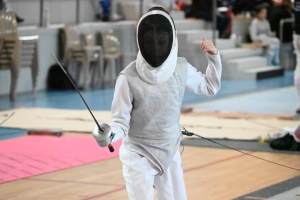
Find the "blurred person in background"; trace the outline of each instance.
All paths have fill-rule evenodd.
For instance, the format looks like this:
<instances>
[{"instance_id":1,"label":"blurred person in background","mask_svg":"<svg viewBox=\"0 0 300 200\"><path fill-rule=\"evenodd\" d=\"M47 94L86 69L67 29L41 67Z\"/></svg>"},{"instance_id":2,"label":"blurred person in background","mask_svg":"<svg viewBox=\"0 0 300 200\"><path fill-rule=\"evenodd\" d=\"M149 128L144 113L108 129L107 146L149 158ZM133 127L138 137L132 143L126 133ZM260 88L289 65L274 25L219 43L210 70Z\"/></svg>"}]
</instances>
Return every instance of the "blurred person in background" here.
<instances>
[{"instance_id":1,"label":"blurred person in background","mask_svg":"<svg viewBox=\"0 0 300 200\"><path fill-rule=\"evenodd\" d=\"M269 22L270 22L271 30L276 36L279 40L280 38L280 22L283 18L284 19L292 18L292 5L291 0L273 0L274 6L271 11ZM281 42L292 42L293 38L293 25L290 23L285 23L283 27L284 33L282 37L283 41Z\"/></svg>"},{"instance_id":2,"label":"blurred person in background","mask_svg":"<svg viewBox=\"0 0 300 200\"><path fill-rule=\"evenodd\" d=\"M235 0L235 1L232 6L232 11L234 15L243 14L247 13L248 12L253 16L255 17L255 7L262 4L262 3L266 3L264 4L268 6L266 7L267 11L267 19L269 19L269 15L271 12L273 5L273 4L272 0Z\"/></svg>"},{"instance_id":3,"label":"blurred person in background","mask_svg":"<svg viewBox=\"0 0 300 200\"><path fill-rule=\"evenodd\" d=\"M195 18L202 19L203 19L210 22L213 20L213 0L192 0L192 12ZM227 15L217 12L216 14L217 18L216 20L217 22L216 27L219 33L219 37L222 38L224 38L226 34L225 33L228 25L230 21L230 17L227 16ZM217 1L217 7L221 7L222 5L222 1Z\"/></svg>"},{"instance_id":4,"label":"blurred person in background","mask_svg":"<svg viewBox=\"0 0 300 200\"><path fill-rule=\"evenodd\" d=\"M105 22L111 20L109 19L110 15L110 8L111 4L110 0L100 0L99 3L102 9L102 13L100 17L99 15L100 20L101 18L103 22L104 20Z\"/></svg>"},{"instance_id":5,"label":"blurred person in background","mask_svg":"<svg viewBox=\"0 0 300 200\"><path fill-rule=\"evenodd\" d=\"M260 46L265 47L267 47L267 57L268 65L274 65L278 66L279 64L279 47L280 43L278 39L274 35L271 31L269 22L266 20L267 12L266 5L267 4L263 3L261 4L256 6L255 9L256 17L253 19L249 28L250 37L252 41Z\"/></svg>"}]
</instances>

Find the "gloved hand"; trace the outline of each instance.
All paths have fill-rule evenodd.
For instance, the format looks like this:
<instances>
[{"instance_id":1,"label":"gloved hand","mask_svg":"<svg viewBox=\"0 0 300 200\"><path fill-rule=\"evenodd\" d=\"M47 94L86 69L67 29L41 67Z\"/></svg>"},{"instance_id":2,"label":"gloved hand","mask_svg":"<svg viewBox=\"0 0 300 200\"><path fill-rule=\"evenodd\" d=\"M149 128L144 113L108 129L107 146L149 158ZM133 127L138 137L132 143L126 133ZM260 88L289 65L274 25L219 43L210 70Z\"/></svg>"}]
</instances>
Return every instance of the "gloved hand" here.
<instances>
[{"instance_id":1,"label":"gloved hand","mask_svg":"<svg viewBox=\"0 0 300 200\"><path fill-rule=\"evenodd\" d=\"M110 127L107 125L109 129L109 134L101 134L101 133L97 125L96 125L92 133L94 138L95 138L99 146L104 147L108 146L111 142L111 134Z\"/></svg>"}]
</instances>

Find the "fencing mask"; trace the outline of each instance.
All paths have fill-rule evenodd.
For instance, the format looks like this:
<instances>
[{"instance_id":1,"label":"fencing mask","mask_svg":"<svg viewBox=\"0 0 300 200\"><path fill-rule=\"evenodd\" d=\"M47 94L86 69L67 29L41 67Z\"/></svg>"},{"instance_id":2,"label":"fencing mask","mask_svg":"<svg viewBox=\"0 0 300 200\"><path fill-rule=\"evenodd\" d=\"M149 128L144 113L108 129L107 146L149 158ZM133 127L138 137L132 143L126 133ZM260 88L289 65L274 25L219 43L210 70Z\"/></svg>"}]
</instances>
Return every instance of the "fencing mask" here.
<instances>
[{"instance_id":1,"label":"fencing mask","mask_svg":"<svg viewBox=\"0 0 300 200\"><path fill-rule=\"evenodd\" d=\"M170 54L173 44L175 37L175 26L173 21L171 17L163 8L159 7L153 7L148 11L140 21L138 25L137 34L137 38L140 51L145 61L153 67L156 68L162 65L166 60Z\"/></svg>"}]
</instances>

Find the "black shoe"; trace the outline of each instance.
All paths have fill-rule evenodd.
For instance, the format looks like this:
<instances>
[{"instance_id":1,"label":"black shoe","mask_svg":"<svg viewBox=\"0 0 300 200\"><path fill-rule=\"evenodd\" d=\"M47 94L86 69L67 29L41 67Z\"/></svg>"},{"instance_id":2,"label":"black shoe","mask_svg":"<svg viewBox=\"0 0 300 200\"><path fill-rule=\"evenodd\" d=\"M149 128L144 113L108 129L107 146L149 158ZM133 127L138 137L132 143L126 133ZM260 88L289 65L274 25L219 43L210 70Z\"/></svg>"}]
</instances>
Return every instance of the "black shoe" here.
<instances>
[{"instance_id":1,"label":"black shoe","mask_svg":"<svg viewBox=\"0 0 300 200\"><path fill-rule=\"evenodd\" d=\"M274 149L281 150L289 150L293 149L294 145L294 140L293 136L291 136L288 132L286 135L280 138L275 139L270 142L270 147Z\"/></svg>"},{"instance_id":2,"label":"black shoe","mask_svg":"<svg viewBox=\"0 0 300 200\"><path fill-rule=\"evenodd\" d=\"M16 19L17 23L21 23L24 22L24 19L19 17L20 16L16 16Z\"/></svg>"}]
</instances>

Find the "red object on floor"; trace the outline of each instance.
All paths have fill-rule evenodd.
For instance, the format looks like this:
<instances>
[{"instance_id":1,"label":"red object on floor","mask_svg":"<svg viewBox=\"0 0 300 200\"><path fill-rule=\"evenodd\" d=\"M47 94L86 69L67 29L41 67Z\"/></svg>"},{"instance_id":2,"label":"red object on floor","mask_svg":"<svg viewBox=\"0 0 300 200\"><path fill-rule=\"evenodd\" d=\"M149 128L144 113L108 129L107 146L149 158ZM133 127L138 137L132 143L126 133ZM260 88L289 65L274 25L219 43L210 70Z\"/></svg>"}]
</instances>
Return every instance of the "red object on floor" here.
<instances>
[{"instance_id":1,"label":"red object on floor","mask_svg":"<svg viewBox=\"0 0 300 200\"><path fill-rule=\"evenodd\" d=\"M60 137L46 136L29 136L23 137L0 141L0 183L19 179L68 168L107 159L118 156L119 152L119 148L122 142L121 140L113 144L115 150L112 154L108 148L99 147L97 143L92 136L68 136L64 135Z\"/></svg>"}]
</instances>

